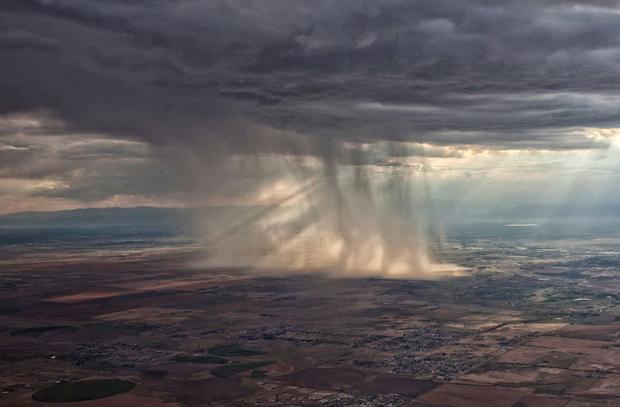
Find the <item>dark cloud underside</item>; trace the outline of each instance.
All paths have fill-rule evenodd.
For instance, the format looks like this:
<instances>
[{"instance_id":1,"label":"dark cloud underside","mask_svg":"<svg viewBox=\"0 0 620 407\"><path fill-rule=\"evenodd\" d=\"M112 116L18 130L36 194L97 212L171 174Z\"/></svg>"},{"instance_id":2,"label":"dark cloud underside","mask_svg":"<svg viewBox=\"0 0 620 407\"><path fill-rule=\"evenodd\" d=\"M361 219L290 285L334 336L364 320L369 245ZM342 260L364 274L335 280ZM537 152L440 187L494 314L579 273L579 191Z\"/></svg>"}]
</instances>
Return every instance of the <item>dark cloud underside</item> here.
<instances>
[{"instance_id":1,"label":"dark cloud underside","mask_svg":"<svg viewBox=\"0 0 620 407\"><path fill-rule=\"evenodd\" d=\"M601 146L575 136L574 127L619 127L620 9L612 1L395 1L217 1L78 1L8 0L0 3L0 108L4 113L45 108L57 113L74 129L139 138L155 144L223 145L235 151L293 150L318 140L407 140L446 145L461 144L500 148L596 148Z\"/></svg>"}]
</instances>

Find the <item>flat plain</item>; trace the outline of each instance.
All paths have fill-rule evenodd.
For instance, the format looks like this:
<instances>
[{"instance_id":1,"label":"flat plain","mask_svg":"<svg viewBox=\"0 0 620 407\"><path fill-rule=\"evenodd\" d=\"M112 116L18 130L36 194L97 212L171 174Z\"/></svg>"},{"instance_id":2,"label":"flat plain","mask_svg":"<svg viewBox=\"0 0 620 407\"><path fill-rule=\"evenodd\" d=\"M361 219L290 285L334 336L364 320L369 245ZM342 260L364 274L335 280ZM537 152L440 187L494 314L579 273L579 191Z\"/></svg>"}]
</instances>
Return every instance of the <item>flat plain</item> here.
<instances>
[{"instance_id":1,"label":"flat plain","mask_svg":"<svg viewBox=\"0 0 620 407\"><path fill-rule=\"evenodd\" d=\"M341 277L319 270L304 272L270 271L235 268L207 268L192 266L198 253L194 248L128 252L99 256L53 252L26 262L22 256L7 256L1 264L0 311L0 404L4 406L57 406L32 394L56 394L53 390L73 391L72 383L105 379L110 383L130 383L115 395L98 388L97 399L77 401L65 400L75 406L368 406L455 407L620 406L620 285L616 277L616 239L589 242L537 241L524 247L516 243L470 241L450 248L450 261L467 267L463 276L430 280Z\"/></svg>"}]
</instances>

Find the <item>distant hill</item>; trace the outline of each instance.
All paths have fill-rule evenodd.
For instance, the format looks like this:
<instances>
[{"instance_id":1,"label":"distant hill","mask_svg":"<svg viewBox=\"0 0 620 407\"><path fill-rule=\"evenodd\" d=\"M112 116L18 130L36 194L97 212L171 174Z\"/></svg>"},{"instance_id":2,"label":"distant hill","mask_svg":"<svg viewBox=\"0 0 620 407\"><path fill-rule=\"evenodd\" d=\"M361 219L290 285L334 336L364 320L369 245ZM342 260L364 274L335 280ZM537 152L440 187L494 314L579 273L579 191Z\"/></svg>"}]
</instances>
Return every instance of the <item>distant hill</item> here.
<instances>
[{"instance_id":1,"label":"distant hill","mask_svg":"<svg viewBox=\"0 0 620 407\"><path fill-rule=\"evenodd\" d=\"M25 228L62 228L85 227L163 227L180 226L187 222L191 210L180 208L135 207L131 208L93 208L47 212L28 212L0 215L0 227Z\"/></svg>"},{"instance_id":2,"label":"distant hill","mask_svg":"<svg viewBox=\"0 0 620 407\"><path fill-rule=\"evenodd\" d=\"M0 215L0 248L18 245L43 245L51 247L70 247L74 248L122 246L126 247L140 245L144 246L160 245L175 239L188 239L193 210L176 208L135 207L133 208L101 208L83 209L49 212L28 212Z\"/></svg>"}]
</instances>

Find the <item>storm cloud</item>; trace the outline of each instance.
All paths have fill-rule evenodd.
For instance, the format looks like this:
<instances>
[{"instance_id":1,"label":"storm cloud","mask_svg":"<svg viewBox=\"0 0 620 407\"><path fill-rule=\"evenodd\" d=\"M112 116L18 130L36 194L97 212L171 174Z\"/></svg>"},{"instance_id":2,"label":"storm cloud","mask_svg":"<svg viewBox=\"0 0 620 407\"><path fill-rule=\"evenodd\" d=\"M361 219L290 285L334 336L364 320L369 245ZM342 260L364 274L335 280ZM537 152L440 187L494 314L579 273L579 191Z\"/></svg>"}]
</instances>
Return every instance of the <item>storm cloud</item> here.
<instances>
[{"instance_id":1,"label":"storm cloud","mask_svg":"<svg viewBox=\"0 0 620 407\"><path fill-rule=\"evenodd\" d=\"M588 140L578 139L569 130L580 127L618 127L620 108L618 102L620 47L620 13L615 2L531 1L298 1L170 1L126 2L16 0L2 2L1 15L0 107L4 113L47 108L75 128L141 138L153 143L188 142L195 139L224 142L231 148L262 149L264 128L285 131L287 136L352 140L403 140L435 143L527 148L589 148Z\"/></svg>"},{"instance_id":2,"label":"storm cloud","mask_svg":"<svg viewBox=\"0 0 620 407\"><path fill-rule=\"evenodd\" d=\"M407 158L461 158L466 150L608 150L612 139L601 134L620 125L620 72L620 12L615 1L446 1L364 0L318 1L274 0L85 1L7 0L0 2L0 173L12 186L16 179L45 179L63 187L43 191L87 202L117 193L148 196L186 192L224 196L285 172L301 171L289 157L314 157L346 165L431 167L424 163L411 166ZM284 164L266 163L262 156L284 156ZM103 174L114 174L109 182Z\"/></svg>"}]
</instances>

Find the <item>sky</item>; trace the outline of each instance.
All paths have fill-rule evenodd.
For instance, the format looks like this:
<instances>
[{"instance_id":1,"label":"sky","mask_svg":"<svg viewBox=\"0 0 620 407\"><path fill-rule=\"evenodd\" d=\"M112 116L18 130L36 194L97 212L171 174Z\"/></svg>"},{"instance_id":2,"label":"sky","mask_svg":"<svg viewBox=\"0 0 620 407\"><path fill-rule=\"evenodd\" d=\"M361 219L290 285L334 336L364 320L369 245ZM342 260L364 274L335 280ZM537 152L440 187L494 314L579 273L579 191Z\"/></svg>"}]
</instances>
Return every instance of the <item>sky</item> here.
<instances>
[{"instance_id":1,"label":"sky","mask_svg":"<svg viewBox=\"0 0 620 407\"><path fill-rule=\"evenodd\" d=\"M323 178L323 192L337 200L342 194L364 200L351 191L362 184L375 195L388 195L404 185L416 198L406 198L407 205L429 206L455 216L473 216L549 205L593 208L620 206L620 185L618 181L620 118L620 3L616 1L352 0L325 1L277 0L107 0L5 0L0 2L0 213L112 206L197 206L289 203L299 187L309 192L313 178Z\"/></svg>"}]
</instances>

